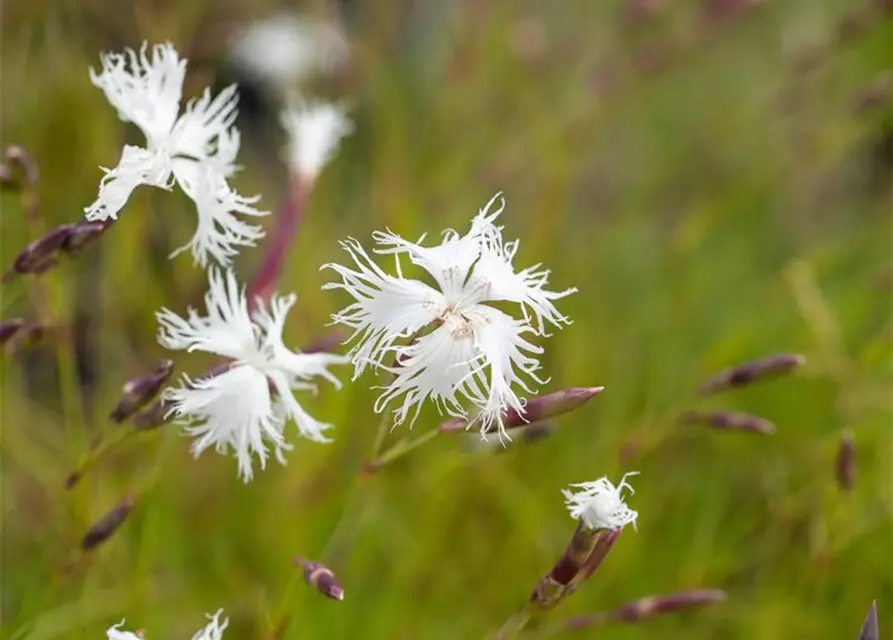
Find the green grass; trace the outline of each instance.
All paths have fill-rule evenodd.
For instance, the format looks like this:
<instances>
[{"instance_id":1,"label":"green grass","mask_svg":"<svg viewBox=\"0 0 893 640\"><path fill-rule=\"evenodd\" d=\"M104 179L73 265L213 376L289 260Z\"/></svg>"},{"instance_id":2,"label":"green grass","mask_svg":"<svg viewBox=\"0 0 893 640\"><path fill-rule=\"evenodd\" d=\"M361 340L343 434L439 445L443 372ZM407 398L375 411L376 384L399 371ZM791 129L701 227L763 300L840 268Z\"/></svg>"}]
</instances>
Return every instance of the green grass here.
<instances>
[{"instance_id":1,"label":"green grass","mask_svg":"<svg viewBox=\"0 0 893 640\"><path fill-rule=\"evenodd\" d=\"M407 238L465 225L497 189L506 192L505 234L522 239L517 264L545 263L555 286L580 288L560 306L575 322L545 341L546 390L603 384L607 390L584 407L559 419L550 438L486 455L472 454L476 435L441 437L367 479L358 474L375 434L373 375L305 401L310 413L337 426L331 446L297 441L286 468L273 464L246 486L236 479L236 461L209 452L193 462L185 439L171 426L129 442L103 460L72 493L62 490L64 478L93 439L120 428L105 420L124 382L167 354L155 341L154 311L164 305L178 312L201 299L205 277L185 256L168 263L163 257L191 235L195 219L185 198L157 190L139 189L102 242L48 275L57 310L86 330L92 382L65 411L49 346L2 360L2 636L35 639L97 637L123 617L151 639L188 637L220 606L232 620L226 638L259 638L287 586L294 554L326 562L345 585L345 601L328 601L301 582L291 592L287 638L483 638L523 605L537 581L555 562L574 531L559 490L569 483L641 470L630 505L640 513L638 532L626 531L592 580L548 616L550 621L610 608L641 596L693 588L724 588L728 601L699 611L576 634L582 638L856 638L871 599L878 598L882 638L893 632L891 493L891 258L890 105L857 113L852 105L889 62L890 19L877 13L855 38L838 43L838 25L845 15L880 3L841 0L768 2L739 20L704 22L699 2L671 3L655 20L635 29L624 23L621 2L466 2L357 3L348 16L356 56L353 73L321 89L352 101L356 130L319 181L278 288L299 295L285 337L299 346L325 333L329 316L347 303L343 295L322 291L321 263L344 260L336 241L387 227ZM2 73L2 143L26 146L42 168L38 192L46 226L78 220L130 131L86 75L101 50L171 39L181 50L219 23L259 15L270 2L180 3L41 0L4 6ZM284 196L285 172L277 159L282 140L272 111L245 135L237 187L273 210ZM804 353L809 362L797 375L705 400L694 397L699 381L720 368L781 350ZM675 415L687 408L725 408L756 413L777 423L775 436L711 432L677 425ZM60 576L87 527L130 492L141 496L128 522L83 565ZM32 238L18 197L3 193L0 233L4 269ZM841 431L854 431L859 474L852 492L835 484L834 459ZM2 316L35 318L32 280L22 279L2 287ZM223 40L204 37L209 58L191 69L189 93L212 81ZM237 269L247 280L263 249L243 251ZM211 360L178 356L178 371L198 374ZM439 422L431 408L415 424L416 435ZM654 72L640 68L645 54L662 63ZM809 70L797 62L817 51Z\"/></svg>"}]
</instances>

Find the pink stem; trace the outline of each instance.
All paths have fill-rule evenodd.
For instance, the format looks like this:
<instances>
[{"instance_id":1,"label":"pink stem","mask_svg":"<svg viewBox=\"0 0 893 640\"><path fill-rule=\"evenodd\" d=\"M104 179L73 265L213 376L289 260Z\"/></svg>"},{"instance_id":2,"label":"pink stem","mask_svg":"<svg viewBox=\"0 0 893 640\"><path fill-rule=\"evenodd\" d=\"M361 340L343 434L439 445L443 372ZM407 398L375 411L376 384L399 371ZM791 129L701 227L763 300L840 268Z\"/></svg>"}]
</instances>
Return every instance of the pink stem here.
<instances>
[{"instance_id":1,"label":"pink stem","mask_svg":"<svg viewBox=\"0 0 893 640\"><path fill-rule=\"evenodd\" d=\"M312 182L298 175L293 175L290 181L288 194L278 214L275 227L272 233L262 260L248 288L248 302L250 311L256 310L258 298L264 301L269 299L296 233L312 189Z\"/></svg>"}]
</instances>

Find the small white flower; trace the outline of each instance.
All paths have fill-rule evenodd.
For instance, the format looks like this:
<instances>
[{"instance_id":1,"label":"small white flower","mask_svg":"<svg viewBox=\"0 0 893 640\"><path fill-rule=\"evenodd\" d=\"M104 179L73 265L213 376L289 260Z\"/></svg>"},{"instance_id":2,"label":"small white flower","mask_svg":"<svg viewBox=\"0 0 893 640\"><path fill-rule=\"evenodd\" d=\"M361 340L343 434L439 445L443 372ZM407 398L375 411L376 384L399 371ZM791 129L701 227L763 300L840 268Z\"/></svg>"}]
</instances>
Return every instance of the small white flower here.
<instances>
[{"instance_id":1,"label":"small white flower","mask_svg":"<svg viewBox=\"0 0 893 640\"><path fill-rule=\"evenodd\" d=\"M222 640L223 632L228 627L228 618L221 623L219 618L223 610L219 609L213 616L207 615L212 620L205 628L199 631L193 636L192 640ZM143 636L127 631L120 631L119 628L125 623L125 619L107 630L107 640L143 640Z\"/></svg>"},{"instance_id":2,"label":"small white flower","mask_svg":"<svg viewBox=\"0 0 893 640\"><path fill-rule=\"evenodd\" d=\"M347 357L323 353L305 354L287 349L282 342L282 333L287 313L296 300L294 295L271 297L270 311L258 300L258 310L250 315L245 294L232 272L221 273L213 268L209 271L209 290L205 297L207 316L201 316L191 307L185 319L166 309L158 313L160 345L172 350L203 351L232 359L234 364L226 371L210 378L193 380L184 375L185 384L179 388L166 390L164 396L185 428L186 433L197 438L191 449L196 457L213 444L219 453L226 453L231 446L236 453L240 475L247 483L252 477L252 453L257 455L263 470L267 459L267 444L273 447L276 459L285 464L283 452L293 447L285 441L284 426L288 417L295 421L301 436L320 442L329 442L322 432L330 427L307 414L294 397L292 389L316 390L316 386L308 381L319 375L340 388L341 384L326 367L347 362Z\"/></svg>"},{"instance_id":3,"label":"small white flower","mask_svg":"<svg viewBox=\"0 0 893 640\"><path fill-rule=\"evenodd\" d=\"M467 418L466 403L475 407L483 436L496 423L501 438L509 438L502 424L502 415L509 407L521 411L524 403L513 387L533 394L528 382L545 383L538 376L540 348L527 340L525 334L545 335L544 320L558 327L571 321L559 313L552 302L577 290L547 291L548 270L539 270L539 264L517 272L512 264L519 242L503 243L502 228L492 224L504 207L490 214L490 207L502 195L498 193L472 221L471 229L464 237L449 229L440 245L429 247L407 241L390 232L372 234L380 246L376 253L396 255L397 277L386 274L354 239L342 243L358 269L335 264L324 265L340 274L342 281L324 285L325 289L344 289L356 300L332 319L355 330L349 340L358 340L350 353L358 377L369 363L395 375L376 402L375 410L380 413L390 402L403 397L395 412L395 424L402 423L415 406L414 420L423 402L430 396L440 409L456 417ZM405 254L432 277L437 287L402 276L399 255ZM519 304L523 317L518 319L484 302L510 301ZM400 339L415 338L408 344L397 344Z\"/></svg>"},{"instance_id":4,"label":"small white flower","mask_svg":"<svg viewBox=\"0 0 893 640\"><path fill-rule=\"evenodd\" d=\"M333 23L287 14L279 14L253 23L238 35L231 46L229 55L236 66L270 84L275 90L284 91L294 88L316 74L329 74L347 61L350 51L348 42L343 34Z\"/></svg>"},{"instance_id":5,"label":"small white flower","mask_svg":"<svg viewBox=\"0 0 893 640\"><path fill-rule=\"evenodd\" d=\"M170 43L153 46L150 58L145 42L139 52L129 49L122 53L101 54L102 73L90 69L91 81L103 91L122 121L136 124L146 137L146 148L125 145L118 167L105 169L97 200L85 209L87 220L116 219L134 189L143 184L171 190L175 181L198 205L199 229L189 245L196 261L204 267L210 254L226 265L235 251L234 246L251 246L262 234L261 228L240 221L233 213L257 216L267 214L249 206L257 198L241 198L229 189L225 180L238 170L235 159L240 143L238 130L233 126L236 118L238 96L235 85L228 86L213 100L208 88L199 99L189 101L183 113L179 115L186 64Z\"/></svg>"},{"instance_id":6,"label":"small white flower","mask_svg":"<svg viewBox=\"0 0 893 640\"><path fill-rule=\"evenodd\" d=\"M323 103L312 104L293 104L281 113L280 120L288 135L289 141L286 150L286 157L290 170L310 180L315 179L324 166L335 154L341 139L352 132L354 126L347 117L343 106Z\"/></svg>"},{"instance_id":7,"label":"small white flower","mask_svg":"<svg viewBox=\"0 0 893 640\"><path fill-rule=\"evenodd\" d=\"M589 529L616 529L631 523L636 528L637 512L632 510L624 503L622 493L623 489L627 489L631 494L635 493L633 489L626 481L629 476L638 475L639 472L629 472L622 477L620 483L615 487L605 476L593 482L587 482L570 485L574 487L578 487L582 490L575 493L568 490L562 490L566 503L571 515L575 519L581 519Z\"/></svg>"}]
</instances>

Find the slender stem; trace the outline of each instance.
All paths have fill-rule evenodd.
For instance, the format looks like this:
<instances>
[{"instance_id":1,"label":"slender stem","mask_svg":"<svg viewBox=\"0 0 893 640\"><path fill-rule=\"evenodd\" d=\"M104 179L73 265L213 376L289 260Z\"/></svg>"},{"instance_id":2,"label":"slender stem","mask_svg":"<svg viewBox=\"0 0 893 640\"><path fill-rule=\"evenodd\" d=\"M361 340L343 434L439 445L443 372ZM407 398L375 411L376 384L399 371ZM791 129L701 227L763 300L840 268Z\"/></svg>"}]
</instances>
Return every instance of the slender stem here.
<instances>
[{"instance_id":1,"label":"slender stem","mask_svg":"<svg viewBox=\"0 0 893 640\"><path fill-rule=\"evenodd\" d=\"M248 298L249 308L253 310L258 299L267 300L271 294L296 234L312 190L313 181L294 173L291 177L287 195L277 215L276 222L260 264L248 288Z\"/></svg>"},{"instance_id":2,"label":"slender stem","mask_svg":"<svg viewBox=\"0 0 893 640\"><path fill-rule=\"evenodd\" d=\"M527 605L520 611L512 615L500 628L493 637L493 640L510 640L516 638L528 623L532 617L533 611L531 607Z\"/></svg>"},{"instance_id":3,"label":"slender stem","mask_svg":"<svg viewBox=\"0 0 893 640\"><path fill-rule=\"evenodd\" d=\"M441 433L438 429L433 429L426 432L422 435L414 439L408 439L400 441L394 446L386 451L380 456L371 460L371 467L376 470L385 465L390 463L432 440Z\"/></svg>"}]
</instances>

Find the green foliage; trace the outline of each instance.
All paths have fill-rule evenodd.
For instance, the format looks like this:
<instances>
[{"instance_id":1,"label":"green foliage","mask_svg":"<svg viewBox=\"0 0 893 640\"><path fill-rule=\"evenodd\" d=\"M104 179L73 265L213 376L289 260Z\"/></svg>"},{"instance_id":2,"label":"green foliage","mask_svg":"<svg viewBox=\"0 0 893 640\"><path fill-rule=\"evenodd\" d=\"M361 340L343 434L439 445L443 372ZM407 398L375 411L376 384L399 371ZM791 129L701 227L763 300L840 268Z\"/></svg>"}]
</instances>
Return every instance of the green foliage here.
<instances>
[{"instance_id":1,"label":"green foliage","mask_svg":"<svg viewBox=\"0 0 893 640\"><path fill-rule=\"evenodd\" d=\"M285 337L296 346L320 337L345 298L319 288L330 277L318 265L344 259L336 241L387 227L409 238L464 226L497 189L506 192L505 233L521 239L518 264L545 263L556 288L579 287L560 307L575 323L545 341L546 391L604 384L604 393L558 421L550 438L480 454L474 434L443 435L370 477L360 475L380 418L372 412L374 376L305 399L310 413L337 426L331 446L297 440L287 467L270 466L247 486L236 479L236 461L209 452L193 462L187 441L171 426L128 440L108 455L69 493L62 482L92 441L123 428L106 420L124 382L168 354L155 343L155 310L199 303L206 280L186 255L168 263L165 255L191 236L194 216L183 196L141 188L103 239L46 276L51 307L85 331L81 394L64 388L74 363L63 358L58 376L51 347L2 358L2 636L33 640L98 637L122 617L152 638L187 638L220 606L232 620L226 638L261 637L285 592L292 619L284 638L478 638L492 632L525 602L538 579L555 563L574 531L558 490L571 483L640 470L629 505L640 512L638 532L626 531L591 581L548 616L550 621L616 606L640 596L696 588L724 588L729 600L704 610L577 634L577 638L856 638L871 599L878 598L882 638L892 632L891 413L890 107L855 108L887 63L891 20L873 0L777 0L721 20L705 9L748 2L673 2L638 23L630 15L619 2L464 2L350 2L346 18L355 49L352 73L322 88L352 101L356 130L318 182L278 288L299 295ZM24 145L41 167L38 193L46 226L76 221L95 196L102 166L113 166L130 132L87 77L99 51L170 39L193 61L187 91L195 94L221 70L222 24L263 15L271 2L36 1L3 7L2 142ZM247 123L237 187L273 211L286 194L274 106ZM809 363L794 376L701 400L693 393L701 379L721 368L781 350L804 353ZM725 433L677 424L683 409L729 409L759 414L777 423L777 435ZM140 496L125 526L85 562L74 553L86 529L128 493ZM344 602L328 601L302 583L287 589L297 554L332 567L346 589ZM3 193L0 229L3 269L33 237L17 195ZM2 316L36 319L34 279L2 285ZM853 429L859 475L849 493L835 485L834 458L842 430ZM262 248L242 252L237 269L246 280L261 257ZM201 373L212 361L191 355L177 360L178 372ZM415 426L415 436L439 424L435 410L425 410ZM862 15L854 33L840 29Z\"/></svg>"}]
</instances>

